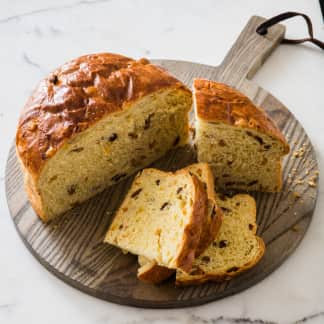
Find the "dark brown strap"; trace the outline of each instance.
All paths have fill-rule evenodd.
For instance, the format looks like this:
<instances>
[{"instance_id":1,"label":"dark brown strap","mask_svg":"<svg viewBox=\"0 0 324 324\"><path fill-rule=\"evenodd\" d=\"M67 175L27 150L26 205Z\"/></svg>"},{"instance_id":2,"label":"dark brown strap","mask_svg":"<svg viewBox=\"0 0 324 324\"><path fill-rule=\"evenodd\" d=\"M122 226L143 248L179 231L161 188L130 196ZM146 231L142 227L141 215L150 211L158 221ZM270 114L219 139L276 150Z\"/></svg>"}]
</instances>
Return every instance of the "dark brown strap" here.
<instances>
[{"instance_id":1,"label":"dark brown strap","mask_svg":"<svg viewBox=\"0 0 324 324\"><path fill-rule=\"evenodd\" d=\"M256 30L257 33L261 35L266 35L268 31L268 28L282 21L296 16L300 16L304 18L307 24L309 36L308 38L296 39L288 39L284 38L281 43L292 44L298 44L306 42L310 42L324 50L324 42L321 41L313 37L313 28L311 20L307 15L301 13L295 12L286 12L281 14L280 14L269 19L264 22L260 25L258 27Z\"/></svg>"}]
</instances>

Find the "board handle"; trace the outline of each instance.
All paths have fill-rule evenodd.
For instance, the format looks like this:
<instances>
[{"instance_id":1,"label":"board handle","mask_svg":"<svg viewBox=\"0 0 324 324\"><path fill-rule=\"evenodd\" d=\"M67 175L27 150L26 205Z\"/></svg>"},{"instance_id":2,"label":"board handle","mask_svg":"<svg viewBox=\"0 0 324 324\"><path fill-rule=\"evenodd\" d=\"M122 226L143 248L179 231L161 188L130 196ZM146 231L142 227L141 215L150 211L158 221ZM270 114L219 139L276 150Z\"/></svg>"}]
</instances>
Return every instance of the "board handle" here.
<instances>
[{"instance_id":1,"label":"board handle","mask_svg":"<svg viewBox=\"0 0 324 324\"><path fill-rule=\"evenodd\" d=\"M252 78L253 76L273 50L279 45L285 34L285 27L279 24L271 27L268 31L266 35L259 35L256 31L257 27L267 19L257 16L252 16L234 44L222 63L219 68L218 81L226 83L238 88L243 81L247 78L248 79Z\"/></svg>"}]
</instances>

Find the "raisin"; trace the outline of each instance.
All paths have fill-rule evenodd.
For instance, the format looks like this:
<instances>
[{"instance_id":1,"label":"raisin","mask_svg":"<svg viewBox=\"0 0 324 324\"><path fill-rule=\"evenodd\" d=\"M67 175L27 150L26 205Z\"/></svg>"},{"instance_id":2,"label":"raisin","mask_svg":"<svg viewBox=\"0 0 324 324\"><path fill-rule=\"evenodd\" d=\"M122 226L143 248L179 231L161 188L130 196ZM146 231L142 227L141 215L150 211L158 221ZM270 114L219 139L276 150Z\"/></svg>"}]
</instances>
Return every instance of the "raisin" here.
<instances>
[{"instance_id":1,"label":"raisin","mask_svg":"<svg viewBox=\"0 0 324 324\"><path fill-rule=\"evenodd\" d=\"M216 215L216 209L214 204L211 214L211 218L213 219Z\"/></svg>"},{"instance_id":2,"label":"raisin","mask_svg":"<svg viewBox=\"0 0 324 324\"><path fill-rule=\"evenodd\" d=\"M228 241L226 240L221 240L219 243L219 248L224 248L228 245Z\"/></svg>"},{"instance_id":3,"label":"raisin","mask_svg":"<svg viewBox=\"0 0 324 324\"><path fill-rule=\"evenodd\" d=\"M196 129L192 127L189 128L191 129L189 129L191 133L192 139L193 141L195 139L196 135Z\"/></svg>"},{"instance_id":4,"label":"raisin","mask_svg":"<svg viewBox=\"0 0 324 324\"><path fill-rule=\"evenodd\" d=\"M108 141L111 142L115 141L118 137L119 136L115 133L114 133L108 137Z\"/></svg>"},{"instance_id":5,"label":"raisin","mask_svg":"<svg viewBox=\"0 0 324 324\"><path fill-rule=\"evenodd\" d=\"M117 174L111 178L111 180L116 182L123 178L127 176L127 174L125 173L120 173L122 174Z\"/></svg>"},{"instance_id":6,"label":"raisin","mask_svg":"<svg viewBox=\"0 0 324 324\"><path fill-rule=\"evenodd\" d=\"M58 83L58 76L56 75L52 75L52 76L49 81L55 85L59 84Z\"/></svg>"},{"instance_id":7,"label":"raisin","mask_svg":"<svg viewBox=\"0 0 324 324\"><path fill-rule=\"evenodd\" d=\"M229 166L232 165L233 161L229 161L231 160L227 161L227 165Z\"/></svg>"},{"instance_id":8,"label":"raisin","mask_svg":"<svg viewBox=\"0 0 324 324\"><path fill-rule=\"evenodd\" d=\"M210 261L210 257L208 256L204 256L200 259L204 262L209 263Z\"/></svg>"},{"instance_id":9,"label":"raisin","mask_svg":"<svg viewBox=\"0 0 324 324\"><path fill-rule=\"evenodd\" d=\"M138 135L137 134L133 132L129 132L128 135L129 137L133 139L137 139L138 137Z\"/></svg>"},{"instance_id":10,"label":"raisin","mask_svg":"<svg viewBox=\"0 0 324 324\"><path fill-rule=\"evenodd\" d=\"M230 186L235 184L235 182L226 182L225 184L226 186Z\"/></svg>"},{"instance_id":11,"label":"raisin","mask_svg":"<svg viewBox=\"0 0 324 324\"><path fill-rule=\"evenodd\" d=\"M178 134L173 143L173 146L177 146L179 144L180 140L180 136Z\"/></svg>"},{"instance_id":12,"label":"raisin","mask_svg":"<svg viewBox=\"0 0 324 324\"><path fill-rule=\"evenodd\" d=\"M71 185L67 188L67 191L69 195L73 195L76 191L77 185L73 184Z\"/></svg>"},{"instance_id":13,"label":"raisin","mask_svg":"<svg viewBox=\"0 0 324 324\"><path fill-rule=\"evenodd\" d=\"M230 177L230 175L228 174L224 174L221 176L225 178L226 177Z\"/></svg>"},{"instance_id":14,"label":"raisin","mask_svg":"<svg viewBox=\"0 0 324 324\"><path fill-rule=\"evenodd\" d=\"M250 230L251 230L255 227L251 224L248 225L249 229Z\"/></svg>"},{"instance_id":15,"label":"raisin","mask_svg":"<svg viewBox=\"0 0 324 324\"><path fill-rule=\"evenodd\" d=\"M271 146L270 144L266 144L265 146L264 144L264 149L268 150L272 147Z\"/></svg>"},{"instance_id":16,"label":"raisin","mask_svg":"<svg viewBox=\"0 0 324 324\"><path fill-rule=\"evenodd\" d=\"M222 211L227 212L225 213L230 212L231 212L231 209L225 207L221 207Z\"/></svg>"},{"instance_id":17,"label":"raisin","mask_svg":"<svg viewBox=\"0 0 324 324\"><path fill-rule=\"evenodd\" d=\"M82 147L77 147L79 148L75 148L71 150L70 151L70 152L74 152L78 153L84 150L84 148Z\"/></svg>"},{"instance_id":18,"label":"raisin","mask_svg":"<svg viewBox=\"0 0 324 324\"><path fill-rule=\"evenodd\" d=\"M234 272L240 269L237 267L232 267L230 268L226 271L227 273Z\"/></svg>"},{"instance_id":19,"label":"raisin","mask_svg":"<svg viewBox=\"0 0 324 324\"><path fill-rule=\"evenodd\" d=\"M162 210L167 206L169 205L169 202L165 202L160 208L160 210Z\"/></svg>"},{"instance_id":20,"label":"raisin","mask_svg":"<svg viewBox=\"0 0 324 324\"><path fill-rule=\"evenodd\" d=\"M136 198L143 189L141 188L140 188L131 194L131 198Z\"/></svg>"},{"instance_id":21,"label":"raisin","mask_svg":"<svg viewBox=\"0 0 324 324\"><path fill-rule=\"evenodd\" d=\"M236 202L236 206L240 206L240 202Z\"/></svg>"},{"instance_id":22,"label":"raisin","mask_svg":"<svg viewBox=\"0 0 324 324\"><path fill-rule=\"evenodd\" d=\"M151 141L149 144L149 149L152 149L157 143L154 139L152 143Z\"/></svg>"},{"instance_id":23,"label":"raisin","mask_svg":"<svg viewBox=\"0 0 324 324\"><path fill-rule=\"evenodd\" d=\"M220 141L219 139L219 143L218 141L219 146L223 147L226 146L226 142L222 139Z\"/></svg>"},{"instance_id":24,"label":"raisin","mask_svg":"<svg viewBox=\"0 0 324 324\"><path fill-rule=\"evenodd\" d=\"M176 193L179 194L183 189L184 188L180 187L178 188Z\"/></svg>"},{"instance_id":25,"label":"raisin","mask_svg":"<svg viewBox=\"0 0 324 324\"><path fill-rule=\"evenodd\" d=\"M253 138L258 142L259 142L260 145L263 145L264 143L262 138L256 135L255 135L252 133L248 131L247 130L246 134L251 137Z\"/></svg>"},{"instance_id":26,"label":"raisin","mask_svg":"<svg viewBox=\"0 0 324 324\"><path fill-rule=\"evenodd\" d=\"M144 130L146 130L150 127L151 123L151 118L153 117L154 113L151 114L145 119L144 124Z\"/></svg>"},{"instance_id":27,"label":"raisin","mask_svg":"<svg viewBox=\"0 0 324 324\"><path fill-rule=\"evenodd\" d=\"M160 184L160 180L158 178L156 181L156 185L159 185Z\"/></svg>"},{"instance_id":28,"label":"raisin","mask_svg":"<svg viewBox=\"0 0 324 324\"><path fill-rule=\"evenodd\" d=\"M48 182L50 183L56 180L58 177L59 176L55 175L54 176L50 178Z\"/></svg>"},{"instance_id":29,"label":"raisin","mask_svg":"<svg viewBox=\"0 0 324 324\"><path fill-rule=\"evenodd\" d=\"M250 182L246 185L250 186L254 185L258 183L258 180L255 180Z\"/></svg>"},{"instance_id":30,"label":"raisin","mask_svg":"<svg viewBox=\"0 0 324 324\"><path fill-rule=\"evenodd\" d=\"M123 227L122 223L119 227L119 229L120 231Z\"/></svg>"}]
</instances>

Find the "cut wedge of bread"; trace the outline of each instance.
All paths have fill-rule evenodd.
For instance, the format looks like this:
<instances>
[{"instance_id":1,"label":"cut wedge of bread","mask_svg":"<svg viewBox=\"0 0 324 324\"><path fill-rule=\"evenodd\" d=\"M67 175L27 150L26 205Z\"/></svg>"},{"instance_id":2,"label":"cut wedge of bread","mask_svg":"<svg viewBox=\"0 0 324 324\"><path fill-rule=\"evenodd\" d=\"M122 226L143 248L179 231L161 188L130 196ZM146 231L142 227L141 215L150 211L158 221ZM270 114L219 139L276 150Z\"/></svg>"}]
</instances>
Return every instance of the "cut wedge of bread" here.
<instances>
[{"instance_id":1,"label":"cut wedge of bread","mask_svg":"<svg viewBox=\"0 0 324 324\"><path fill-rule=\"evenodd\" d=\"M195 175L205 186L208 198L208 211L199 246L196 252L196 256L200 255L214 240L221 226L223 216L221 211L216 202L216 197L214 189L214 182L212 173L210 167L205 163L197 163L187 167L184 169ZM139 255L138 260L140 266L137 275L138 279L147 282L156 284L165 280L171 276L174 271L160 266L154 261L147 259Z\"/></svg>"},{"instance_id":2,"label":"cut wedge of bread","mask_svg":"<svg viewBox=\"0 0 324 324\"><path fill-rule=\"evenodd\" d=\"M226 197L222 197L216 201L222 209L224 214L222 225L219 233L215 241L194 261L193 266L189 273L179 270L176 273L176 284L180 286L199 284L209 281L217 281L228 280L242 272L252 267L260 260L264 253L265 247L263 240L256 235L257 226L256 221L256 206L254 198L245 194L238 194L231 198Z\"/></svg>"},{"instance_id":3,"label":"cut wedge of bread","mask_svg":"<svg viewBox=\"0 0 324 324\"><path fill-rule=\"evenodd\" d=\"M284 137L274 122L267 115L265 111L255 106L250 99L238 91L224 84L197 78L194 82L194 97L196 118L195 129L195 144L199 161L209 163L213 171L217 188L224 189L234 189L248 191L267 191L271 192L280 191L282 186L281 162L283 156L289 152L289 146Z\"/></svg>"},{"instance_id":4,"label":"cut wedge of bread","mask_svg":"<svg viewBox=\"0 0 324 324\"><path fill-rule=\"evenodd\" d=\"M190 270L199 244L207 213L207 195L203 185L195 175L191 175L187 170L181 170L174 173L151 169L143 169L136 177L126 197L118 210L105 238L105 242L109 243L127 251L154 261L159 265L174 269Z\"/></svg>"}]
</instances>

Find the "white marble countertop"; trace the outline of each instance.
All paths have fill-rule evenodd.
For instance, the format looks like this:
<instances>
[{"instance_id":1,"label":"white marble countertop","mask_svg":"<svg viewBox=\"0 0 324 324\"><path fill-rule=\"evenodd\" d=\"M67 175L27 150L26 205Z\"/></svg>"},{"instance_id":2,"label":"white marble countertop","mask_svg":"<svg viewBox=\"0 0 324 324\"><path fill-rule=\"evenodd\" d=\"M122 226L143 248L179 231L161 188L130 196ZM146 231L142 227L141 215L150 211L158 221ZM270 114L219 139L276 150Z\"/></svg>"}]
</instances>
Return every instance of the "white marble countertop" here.
<instances>
[{"instance_id":1,"label":"white marble countertop","mask_svg":"<svg viewBox=\"0 0 324 324\"><path fill-rule=\"evenodd\" d=\"M1 131L0 150L0 323L63 323L195 323L199 324L220 323L324 323L324 220L323 216L324 206L323 178L320 179L320 194L313 221L305 238L295 253L273 274L254 287L232 297L198 307L174 310L148 310L116 305L93 298L70 287L45 270L29 253L17 235L9 215L4 192L4 171L7 154L14 137L16 124L19 112L34 85L50 70L71 58L87 53L102 51L115 52L135 57L170 58L201 62L213 65L219 64L250 16L256 14L268 17L287 10L303 11L312 17L316 36L324 41L324 32L318 0L247 0L243 1L227 0L176 1L172 0L154 1L118 0L0 0L0 127ZM275 52L254 79L281 100L297 117L303 124L315 147L320 165L323 171L324 123L324 53L311 46L282 46ZM305 35L306 27L300 19L287 23L289 36Z\"/></svg>"}]
</instances>

